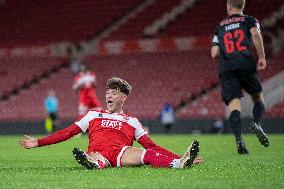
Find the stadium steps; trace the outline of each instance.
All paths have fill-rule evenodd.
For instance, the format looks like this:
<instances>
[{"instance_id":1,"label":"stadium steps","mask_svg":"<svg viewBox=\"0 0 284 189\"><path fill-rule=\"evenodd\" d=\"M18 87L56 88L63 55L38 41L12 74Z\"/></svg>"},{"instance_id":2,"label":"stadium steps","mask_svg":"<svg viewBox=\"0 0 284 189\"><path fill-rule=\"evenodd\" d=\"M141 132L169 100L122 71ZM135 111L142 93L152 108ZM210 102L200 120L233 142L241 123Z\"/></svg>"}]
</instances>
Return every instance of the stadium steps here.
<instances>
[{"instance_id":1,"label":"stadium steps","mask_svg":"<svg viewBox=\"0 0 284 189\"><path fill-rule=\"evenodd\" d=\"M217 73L211 70L217 70L217 64L213 64L207 51L201 50L193 50L195 51L168 53L146 53L127 55L116 55L104 57L89 57L85 62L95 62L90 66L95 70L96 70L98 82L98 94L100 99L104 99L104 90L99 90L100 88L104 89L104 84L107 79L114 75L125 79L131 83L134 87L132 93L129 97L125 107L125 112L133 112L134 115L140 118L155 119L159 116L160 110L167 101L176 107L180 104L180 99L189 97L196 94L200 93L205 89L209 88L214 82L218 81Z\"/></svg>"},{"instance_id":2,"label":"stadium steps","mask_svg":"<svg viewBox=\"0 0 284 189\"><path fill-rule=\"evenodd\" d=\"M145 27L143 31L143 35L146 37L154 36L155 35L160 31L165 28L166 28L169 23L174 21L178 16L180 16L186 12L186 10L192 8L197 1L200 1L198 0L184 0L186 1L182 1L177 5L173 7L172 8L169 12L165 13L159 18L155 20L152 24Z\"/></svg>"},{"instance_id":3,"label":"stadium steps","mask_svg":"<svg viewBox=\"0 0 284 189\"><path fill-rule=\"evenodd\" d=\"M117 19L113 19L111 23L106 26L99 31L94 34L93 37L80 43L76 44L79 48L83 47L81 51L77 51L77 53L85 55L85 56L94 54L94 48L98 48L97 47L99 41L109 37L110 34L115 31L130 20L149 6L155 1L153 0L139 0L141 1L137 1L137 3L128 10L124 12L121 16L116 18Z\"/></svg>"},{"instance_id":4,"label":"stadium steps","mask_svg":"<svg viewBox=\"0 0 284 189\"><path fill-rule=\"evenodd\" d=\"M90 68L95 71L98 83L97 94L104 105L105 93L105 84L106 80L113 76L117 76L127 80L134 88L125 105L125 113L130 113L142 119L157 119L165 102L171 102L174 106L178 105L181 97L190 94L196 94L204 88L210 85L207 81L217 81L217 75L210 70L215 69L217 65L210 62L211 60L207 51L194 51L192 52L162 53L147 53L131 55L95 56L88 57L83 61L87 62ZM70 69L61 69L56 73L51 75L48 79L42 80L27 90L24 90L17 95L5 101L0 102L0 119L19 119L19 117L25 119L43 119L45 115L42 105L43 99L46 95L47 90L54 89L59 96L60 111L59 114L61 118L67 119L76 116L77 108L77 97L72 89L73 78ZM200 77L200 74L208 77ZM8 111L5 107L11 107ZM12 110L15 114L10 114ZM203 57L201 60L199 57Z\"/></svg>"},{"instance_id":5,"label":"stadium steps","mask_svg":"<svg viewBox=\"0 0 284 189\"><path fill-rule=\"evenodd\" d=\"M265 117L274 118L284 118L284 101L282 101L276 104L272 107L267 110L265 114Z\"/></svg>"},{"instance_id":6,"label":"stadium steps","mask_svg":"<svg viewBox=\"0 0 284 189\"><path fill-rule=\"evenodd\" d=\"M115 76L120 77L128 81L133 85L133 90L125 105L125 112L142 119L158 119L161 109L166 102L170 103L177 109L179 118L184 119L207 117L224 117L224 106L220 96L220 90L217 84L218 80L217 67L218 63L213 63L207 50L194 50L174 53L147 53L123 55L101 56L91 56L82 61L87 62L90 68L95 71L98 83L97 94L104 105L105 93L105 83L108 78ZM51 74L48 79L43 79L26 90L22 90L18 95L12 96L8 100L0 101L0 120L35 119L42 119L46 116L42 105L44 97L49 89L54 89L58 95L59 101L59 115L61 119L71 119L75 117L77 113L77 96L72 89L73 77L69 67L62 67L58 72ZM268 61L268 67L266 71L260 73L261 79L266 80L280 71L284 69L284 64L279 64L278 60L284 59L278 56Z\"/></svg>"},{"instance_id":7,"label":"stadium steps","mask_svg":"<svg viewBox=\"0 0 284 189\"><path fill-rule=\"evenodd\" d=\"M9 99L4 101L0 101L0 120L43 120L46 116L46 112L43 106L43 102L49 90L54 90L58 99L59 107L58 114L61 120L63 120L75 118L77 111L77 97L72 89L73 76L72 75L69 67L63 67L55 72L51 73L49 77L40 79L37 83L32 85L26 90L22 90L16 95L12 95Z\"/></svg>"},{"instance_id":8,"label":"stadium steps","mask_svg":"<svg viewBox=\"0 0 284 189\"><path fill-rule=\"evenodd\" d=\"M139 13L144 11L147 7L152 5L155 1L156 0L145 0L140 3L132 9L130 11L126 12L124 16L122 16L114 22L113 23L110 27L106 28L101 34L101 36L96 36L96 38L105 38L109 37L110 34L115 31L130 20L131 19L137 16Z\"/></svg>"},{"instance_id":9,"label":"stadium steps","mask_svg":"<svg viewBox=\"0 0 284 189\"><path fill-rule=\"evenodd\" d=\"M284 87L283 89L284 81L284 64L282 64L278 61L283 59L284 57L284 51L283 54L275 57L274 61L270 62L268 62L268 65L267 70L264 70L263 73L267 72L266 75L262 74L261 75L262 79L265 75L266 79L263 82L262 88L263 86L263 92L266 108L268 109L279 102L281 102L284 98ZM249 95L246 94L244 97L242 102L243 116L248 117L252 116L251 115L251 111L252 103L250 99Z\"/></svg>"},{"instance_id":10,"label":"stadium steps","mask_svg":"<svg viewBox=\"0 0 284 189\"><path fill-rule=\"evenodd\" d=\"M11 97L19 95L21 91L30 89L33 86L38 84L42 80L47 79L53 74L58 72L62 68L69 66L67 62L63 60L54 58L17 58L15 59L14 58L7 60L6 64L3 68L3 70L6 70L5 77L1 80L0 84L1 88L0 95L0 101L8 101ZM9 69L6 68L7 64L9 65Z\"/></svg>"},{"instance_id":11,"label":"stadium steps","mask_svg":"<svg viewBox=\"0 0 284 189\"><path fill-rule=\"evenodd\" d=\"M205 88L201 91L191 96L185 98L181 98L179 103L176 107L177 111L177 117L181 119L198 118L205 118L203 117L212 118L226 118L226 108L221 98L221 94L220 85L215 80L215 83L212 83L212 86L208 85L202 85L205 86L210 86L207 88ZM284 50L280 54L269 59L267 59L268 67L263 71L259 72L260 78L263 84L264 94L266 89L265 84L266 83L277 74L284 71L284 64L282 64L278 61L284 59ZM250 99L248 95L244 95L246 96L242 99L243 113L244 116L251 116L251 110L252 104ZM268 116L276 117L276 115L280 115L281 106L279 107L276 103L274 111L273 107L270 111L270 106L266 106L269 108L267 115ZM279 92L282 96L276 98L278 99L273 99L275 105L275 100L280 102L283 97L283 93ZM271 92L269 88L266 92ZM280 88L276 86L277 90Z\"/></svg>"},{"instance_id":12,"label":"stadium steps","mask_svg":"<svg viewBox=\"0 0 284 189\"><path fill-rule=\"evenodd\" d=\"M147 8L140 12L134 17L114 31L113 31L107 39L110 40L132 39L136 39L140 38L143 34L143 30L146 26L151 25L153 21L159 18L165 13L169 12L172 8L178 4L179 4L179 0L163 1L165 0L155 0L153 4L149 5Z\"/></svg>"},{"instance_id":13,"label":"stadium steps","mask_svg":"<svg viewBox=\"0 0 284 189\"><path fill-rule=\"evenodd\" d=\"M186 99L182 99L180 103L175 109L176 114L178 119L207 118L224 118L225 116L225 108L224 103L223 105L219 92L220 94L220 89L219 82L216 81L213 83L205 89L204 89L196 94L192 95L188 98Z\"/></svg>"}]
</instances>

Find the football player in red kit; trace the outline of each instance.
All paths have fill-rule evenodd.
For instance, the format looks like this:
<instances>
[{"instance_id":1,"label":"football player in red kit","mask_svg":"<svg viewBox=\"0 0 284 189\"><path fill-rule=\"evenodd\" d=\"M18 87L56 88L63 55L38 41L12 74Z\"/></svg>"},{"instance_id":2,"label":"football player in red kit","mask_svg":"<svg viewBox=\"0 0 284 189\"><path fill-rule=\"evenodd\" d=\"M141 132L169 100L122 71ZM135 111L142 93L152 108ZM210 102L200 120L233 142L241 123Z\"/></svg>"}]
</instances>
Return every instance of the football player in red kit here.
<instances>
[{"instance_id":1,"label":"football player in red kit","mask_svg":"<svg viewBox=\"0 0 284 189\"><path fill-rule=\"evenodd\" d=\"M79 92L79 97L78 114L78 118L81 119L89 110L94 108L99 109L103 109L100 107L102 107L101 103L98 98L96 94L95 88L96 86L96 76L94 72L89 71L85 65L81 65L80 70L81 70L75 77L73 87L74 90Z\"/></svg>"},{"instance_id":2,"label":"football player in red kit","mask_svg":"<svg viewBox=\"0 0 284 189\"><path fill-rule=\"evenodd\" d=\"M76 135L82 132L87 132L89 137L89 144L87 153L78 148L74 148L73 153L76 160L82 165L88 169L102 169L108 167L125 167L146 165L150 165L154 167L183 168L190 167L194 164L203 163L203 158L198 156L199 148L199 142L195 139L182 156L176 154L154 143L149 136L147 131L142 125L137 118L129 116L123 113L122 109L125 101L131 90L131 86L125 81L119 78L112 78L107 81L106 96L107 110L91 110L79 121L66 128L56 132L46 137L38 139L28 136L26 138L19 142L21 146L27 149L49 145L61 142L67 140ZM136 141L144 147L144 149L132 147L134 140Z\"/></svg>"}]
</instances>

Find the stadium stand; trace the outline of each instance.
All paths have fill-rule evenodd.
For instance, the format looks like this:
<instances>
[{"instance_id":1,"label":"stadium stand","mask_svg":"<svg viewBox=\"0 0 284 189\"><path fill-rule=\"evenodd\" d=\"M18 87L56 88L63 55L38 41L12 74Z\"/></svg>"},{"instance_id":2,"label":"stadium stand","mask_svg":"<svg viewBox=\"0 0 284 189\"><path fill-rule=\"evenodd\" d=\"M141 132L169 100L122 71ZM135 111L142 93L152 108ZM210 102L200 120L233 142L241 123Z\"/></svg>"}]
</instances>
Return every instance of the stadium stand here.
<instances>
[{"instance_id":1,"label":"stadium stand","mask_svg":"<svg viewBox=\"0 0 284 189\"><path fill-rule=\"evenodd\" d=\"M59 115L61 119L71 118L75 118L77 109L77 100L76 96L72 90L72 82L73 80L71 72L68 68L64 68L58 72L53 74L47 79L40 80L37 85L32 85L30 89L25 90L21 90L18 95L12 97L8 100L0 102L0 112L1 116L0 120L40 120L45 119L46 113L43 107L43 101L47 94L48 90L53 89L56 93L59 103Z\"/></svg>"},{"instance_id":2,"label":"stadium stand","mask_svg":"<svg viewBox=\"0 0 284 189\"><path fill-rule=\"evenodd\" d=\"M182 96L188 96L201 90L212 82L217 80L216 73L211 71L216 68L216 64L206 64L211 61L207 51L193 51L191 52L142 54L123 56L90 57L85 61L90 62L90 67L95 70L98 80L98 96L104 102L105 85L105 81L112 76L119 76L129 81L134 87L133 94L130 96L125 108L125 112L134 112L134 115L143 118L156 118L159 114L160 109L165 102L169 102L177 106ZM1 110L4 111L5 107L15 107L8 110L16 113L13 114L1 112L0 119L11 119L20 115L23 118L43 118L45 112L41 111L42 107L42 101L48 89L53 88L59 96L60 108L58 114L65 118L71 118L76 116L76 105L77 101L71 87L73 79L70 71L64 69L57 73L52 75L48 80L40 81L38 85L21 93L16 97L4 102L0 104ZM20 102L25 105L16 107ZM199 77L204 74L207 77ZM199 56L204 57L200 60Z\"/></svg>"},{"instance_id":3,"label":"stadium stand","mask_svg":"<svg viewBox=\"0 0 284 189\"><path fill-rule=\"evenodd\" d=\"M130 112L141 118L148 119L154 119L158 117L160 109L165 102L169 102L176 106L180 103L181 99L186 98L208 88L218 81L217 74L217 64L212 62L207 50L194 50L196 51L171 53L148 53L132 55L92 56L86 59L91 69L94 69L97 75L98 83L98 95L102 102L104 101L105 85L105 81L112 76L116 76L121 77L129 81L134 87L133 92L128 101L125 107L125 113ZM76 107L77 101L76 96L71 88L73 80L72 75L69 69L65 68L56 73L52 74L48 79L40 81L39 83L30 89L19 93L19 95L0 103L0 119L13 119L17 118L30 119L40 119L44 118L45 113L42 106L42 102L46 94L47 90L53 88L58 95L60 104L59 115L65 119L73 119L76 115ZM207 117L225 117L225 109L219 93L219 89L216 89L198 98L179 112L178 117L183 119ZM279 63L279 59L283 59L284 54L282 54L269 61L269 66L267 70L261 73L262 81L284 69L284 65ZM8 111L6 107L11 107Z\"/></svg>"},{"instance_id":4,"label":"stadium stand","mask_svg":"<svg viewBox=\"0 0 284 189\"><path fill-rule=\"evenodd\" d=\"M211 91L209 92L203 96L190 103L184 108L177 112L177 116L179 119L206 118L225 118L225 105L222 101L220 94L220 89L218 88Z\"/></svg>"},{"instance_id":5,"label":"stadium stand","mask_svg":"<svg viewBox=\"0 0 284 189\"><path fill-rule=\"evenodd\" d=\"M105 80L114 75L124 78L130 82L134 87L133 93L130 97L125 108L125 112L133 112L134 115L139 117L152 119L158 117L161 108L165 102L169 102L176 106L182 97L187 97L202 90L202 89L207 87L212 83L217 80L217 76L212 70L216 68L216 65L211 64L207 51L192 51L190 52L166 53L159 53L151 54L147 53L143 54L118 56L98 57L93 60L89 60L88 62L96 62L96 69L98 74L99 82L104 84ZM207 77L199 77L204 75ZM98 92L104 92L104 90Z\"/></svg>"},{"instance_id":6,"label":"stadium stand","mask_svg":"<svg viewBox=\"0 0 284 189\"><path fill-rule=\"evenodd\" d=\"M217 118L217 117L221 118L225 118L226 114L226 108L223 102L222 101L220 94L220 89L214 89L201 97L190 103L184 108L180 110L177 114L178 118L184 119L193 118L205 118L203 117L212 118ZM264 81L268 79L279 72L284 70L284 64L281 64L279 60L282 60L284 57L284 52L282 52L282 53L268 60L268 66L266 70L264 71L259 72L261 80L262 81ZM278 117L275 115L280 115L284 118L284 113L280 114L282 113L279 111L278 105L277 104L274 111L274 108L270 109L267 115L267 116Z\"/></svg>"},{"instance_id":7,"label":"stadium stand","mask_svg":"<svg viewBox=\"0 0 284 189\"><path fill-rule=\"evenodd\" d=\"M225 109L219 93L219 88L205 91L218 82L217 73L217 64L213 63L210 57L209 49L196 49L188 51L125 54L121 55L97 56L93 55L86 58L89 66L96 71L98 82L98 95L101 101L104 102L105 82L111 76L122 77L130 82L134 87L133 92L125 106L125 112L143 119L153 119L157 118L164 103L169 102L178 107L182 99L187 99L196 94L202 94L178 112L178 117L182 119L197 118L225 117ZM10 0L4 5L0 7L0 21L7 29L0 31L0 46L4 44L8 47L22 45L39 45L62 41L78 42L90 38L143 1L135 0L117 1L115 6L110 6L113 2L109 0L103 1L74 1L70 3L65 0L59 2L52 0L44 2L44 8L39 9L39 4L35 1L20 1ZM17 119L32 120L39 120L44 118L45 114L42 104L47 91L51 88L55 90L59 99L59 117L63 119L74 119L77 114L77 99L71 87L73 80L70 70L61 65L66 61L60 59L48 57L42 58L15 58L1 58L0 73L0 81L1 93L11 92L11 98L0 101L0 120L13 120ZM225 4L218 4L213 0L203 0L195 4L194 8L189 10L179 17L155 37L193 35L210 36L215 25L224 16ZM108 40L117 39L136 39L141 37L143 29L151 24L180 3L178 0L168 1L157 0L120 27L111 34ZM246 13L257 17L261 20L282 4L282 0L276 0L272 2L267 1L247 2ZM268 69L260 74L262 81L284 69L284 65L278 62L284 58L284 52L268 61ZM272 109L267 115L278 115L276 110ZM29 88L20 88L31 82L35 83ZM58 68L55 73L54 68ZM255 6L259 7L256 11Z\"/></svg>"},{"instance_id":8,"label":"stadium stand","mask_svg":"<svg viewBox=\"0 0 284 189\"><path fill-rule=\"evenodd\" d=\"M177 17L182 14L188 9L193 7L194 5L198 0L183 0L185 1L180 1L180 3L172 8L170 11L164 14L163 14L161 18L157 19L150 25L144 28L143 33L144 34L147 36L155 35L158 31L164 28L171 22L175 20L176 18Z\"/></svg>"},{"instance_id":9,"label":"stadium stand","mask_svg":"<svg viewBox=\"0 0 284 189\"><path fill-rule=\"evenodd\" d=\"M149 6L141 12L140 12L133 18L121 26L116 30L112 32L108 38L108 39L112 40L117 39L137 39L141 37L142 36L142 32L145 27L151 24L154 20L159 18L165 13L169 12L172 8L173 7L179 3L179 0L164 1L162 0L156 0Z\"/></svg>"},{"instance_id":10,"label":"stadium stand","mask_svg":"<svg viewBox=\"0 0 284 189\"><path fill-rule=\"evenodd\" d=\"M176 20L172 20L165 25L163 23L160 32L156 35L150 37L181 36L195 35L206 36L212 32L215 26L226 14L224 10L226 10L225 4L218 4L213 0L209 0L195 1L191 3L195 5L185 10L188 11L178 11L180 12L179 16L172 18ZM179 0L167 1L162 1L158 0L153 2L153 4L149 6L127 22L111 33L108 38L109 40L122 39L136 39L147 36L143 32L148 26L155 25L154 23L158 21L163 22L165 21L163 17L168 14L176 7L183 3ZM276 0L272 2L266 1L247 2L246 10L246 14L252 15L256 17L261 21L282 5L282 0ZM254 9L257 5L258 9Z\"/></svg>"},{"instance_id":11,"label":"stadium stand","mask_svg":"<svg viewBox=\"0 0 284 189\"><path fill-rule=\"evenodd\" d=\"M283 101L279 103L278 103L274 106L266 111L265 116L271 118L277 118L282 117L283 119L284 115L284 101Z\"/></svg>"},{"instance_id":12,"label":"stadium stand","mask_svg":"<svg viewBox=\"0 0 284 189\"><path fill-rule=\"evenodd\" d=\"M0 46L19 46L42 45L60 41L77 42L92 38L96 33L101 31L115 20L122 16L143 0L117 0L114 7L112 0L96 1L82 1L78 0L72 1L65 0L59 1L53 0L43 1L39 2L35 0L24 0L20 1L14 0L8 0L5 4L0 6L0 24L6 28L0 31Z\"/></svg>"},{"instance_id":13,"label":"stadium stand","mask_svg":"<svg viewBox=\"0 0 284 189\"><path fill-rule=\"evenodd\" d=\"M284 4L281 5L277 10L273 11L271 15L263 20L261 24L262 28L262 33L264 40L265 45L266 43L266 51L268 56L272 56L280 52L283 47L284 39Z\"/></svg>"},{"instance_id":14,"label":"stadium stand","mask_svg":"<svg viewBox=\"0 0 284 189\"><path fill-rule=\"evenodd\" d=\"M277 55L270 59L268 59L267 63L268 65L266 70L259 73L261 80L263 81L274 75L279 72L283 70L284 70L284 64L280 61L284 59L284 52L282 49L282 52L281 52Z\"/></svg>"},{"instance_id":15,"label":"stadium stand","mask_svg":"<svg viewBox=\"0 0 284 189\"><path fill-rule=\"evenodd\" d=\"M1 74L0 75L1 79L0 80L0 91L1 95L4 94L8 94L12 92L12 91L16 92L18 90L23 87L23 88L28 87L29 84L35 83L42 77L46 77L52 72L59 68L65 62L60 59L49 57L23 57L3 58L3 56L0 60L1 64L0 65Z\"/></svg>"},{"instance_id":16,"label":"stadium stand","mask_svg":"<svg viewBox=\"0 0 284 189\"><path fill-rule=\"evenodd\" d=\"M204 36L202 35L207 35L213 31L215 26L221 19L225 17L226 13L226 3L218 3L214 0L207 0L205 1L200 1L196 3L193 9L190 9L182 15L174 22L170 24L163 30L157 36L177 36L192 35L196 36L199 35ZM269 15L279 7L283 2L282 0L276 0L274 1L247 1L246 6L245 13L257 17L260 21Z\"/></svg>"},{"instance_id":17,"label":"stadium stand","mask_svg":"<svg viewBox=\"0 0 284 189\"><path fill-rule=\"evenodd\" d=\"M212 63L207 51L192 51L194 52L167 53L144 54L121 56L120 55L103 57L90 57L85 61L89 62L90 67L96 71L98 80L98 96L103 102L105 89L104 88L105 81L110 77L114 75L124 78L130 82L134 87L132 95L130 96L125 108L125 112L134 112L134 115L143 118L152 119L157 117L164 102L170 102L175 106L179 104L181 99L199 92L204 88L208 88L212 83L218 81L216 70L217 65ZM59 112L60 118L70 119L76 116L76 107L77 101L76 96L71 88L73 79L69 69L65 69L53 75L47 80L43 80L36 86L19 94L18 96L0 104L2 110L6 107L13 107L8 110L14 112L13 114L9 113L1 113L1 119L12 119L18 116L26 119L35 118L40 119L44 117L45 113L42 107L42 102L48 89L54 88L59 97L60 107ZM219 117L224 118L225 114L225 106L221 100L219 88L206 94L192 102L178 113L178 117L182 119L208 117ZM277 61L284 55L276 57L269 62L269 67L266 72L261 72L261 79L265 80L281 70L284 70L284 66ZM22 107L15 106L20 103L24 104ZM198 57L203 57L201 61Z\"/></svg>"}]
</instances>

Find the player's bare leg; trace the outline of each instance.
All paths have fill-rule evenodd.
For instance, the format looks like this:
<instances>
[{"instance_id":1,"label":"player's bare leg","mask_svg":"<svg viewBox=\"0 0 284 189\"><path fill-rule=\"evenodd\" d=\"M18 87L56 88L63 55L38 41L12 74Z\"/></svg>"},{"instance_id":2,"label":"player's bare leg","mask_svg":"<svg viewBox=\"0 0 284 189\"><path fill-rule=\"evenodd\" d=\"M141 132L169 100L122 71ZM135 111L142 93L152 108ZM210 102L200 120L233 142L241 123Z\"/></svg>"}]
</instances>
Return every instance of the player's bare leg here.
<instances>
[{"instance_id":1,"label":"player's bare leg","mask_svg":"<svg viewBox=\"0 0 284 189\"><path fill-rule=\"evenodd\" d=\"M238 98L234 98L236 99L231 100L228 105L231 113L229 118L230 124L235 136L237 148L238 153L241 154L248 154L248 151L242 138L241 133L241 106L240 99Z\"/></svg>"},{"instance_id":2,"label":"player's bare leg","mask_svg":"<svg viewBox=\"0 0 284 189\"><path fill-rule=\"evenodd\" d=\"M144 164L143 163L141 159L141 156L144 150L136 147L130 147L126 149L123 154L121 160L121 166L126 167L140 166Z\"/></svg>"},{"instance_id":3,"label":"player's bare leg","mask_svg":"<svg viewBox=\"0 0 284 189\"><path fill-rule=\"evenodd\" d=\"M99 153L97 152L91 152L89 155L92 159L99 162L101 168L111 167L109 166L111 166L108 160L103 156Z\"/></svg>"},{"instance_id":4,"label":"player's bare leg","mask_svg":"<svg viewBox=\"0 0 284 189\"><path fill-rule=\"evenodd\" d=\"M253 122L250 128L250 129L257 137L259 141L263 146L268 147L269 145L269 141L267 136L263 130L260 123L263 115L265 111L265 107L263 102L264 102L262 93L258 93L260 94L251 95L251 99L253 100L254 104L253 110L252 111L254 119L254 124Z\"/></svg>"}]
</instances>

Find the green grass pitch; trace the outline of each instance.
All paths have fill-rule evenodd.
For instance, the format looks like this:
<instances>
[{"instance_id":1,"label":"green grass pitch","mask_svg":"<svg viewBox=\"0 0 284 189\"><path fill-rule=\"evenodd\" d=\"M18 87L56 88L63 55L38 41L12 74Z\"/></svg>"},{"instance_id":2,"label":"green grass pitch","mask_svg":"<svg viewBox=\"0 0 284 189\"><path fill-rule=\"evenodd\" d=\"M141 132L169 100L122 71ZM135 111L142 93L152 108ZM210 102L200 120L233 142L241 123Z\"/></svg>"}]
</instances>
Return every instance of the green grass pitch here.
<instances>
[{"instance_id":1,"label":"green grass pitch","mask_svg":"<svg viewBox=\"0 0 284 189\"><path fill-rule=\"evenodd\" d=\"M177 169L153 168L147 166L132 168L110 168L103 170L87 170L80 166L74 159L71 152L74 147L79 147L86 150L87 144L87 137L73 138L65 142L51 146L27 150L20 147L17 142L22 136L0 136L0 188L6 189L13 188L21 189L26 188L32 189L47 188L88 188L105 189L109 188L142 189L161 188L159 189L200 188L234 188L238 189L243 188L268 188L272 189L279 188L284 188L284 135L270 135L270 147L266 148L261 146L254 135L247 135L244 136L250 155L246 156L237 155L233 135L152 135L153 140L161 145L166 147L177 153L183 153L192 140L196 138L200 141L201 150L200 155L205 157L205 163L189 169L175 170Z\"/></svg>"}]
</instances>

